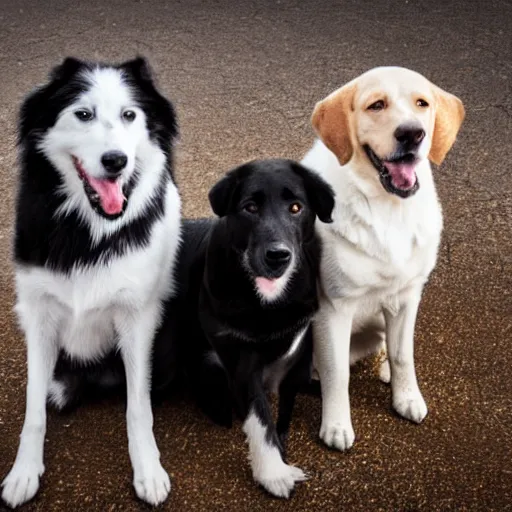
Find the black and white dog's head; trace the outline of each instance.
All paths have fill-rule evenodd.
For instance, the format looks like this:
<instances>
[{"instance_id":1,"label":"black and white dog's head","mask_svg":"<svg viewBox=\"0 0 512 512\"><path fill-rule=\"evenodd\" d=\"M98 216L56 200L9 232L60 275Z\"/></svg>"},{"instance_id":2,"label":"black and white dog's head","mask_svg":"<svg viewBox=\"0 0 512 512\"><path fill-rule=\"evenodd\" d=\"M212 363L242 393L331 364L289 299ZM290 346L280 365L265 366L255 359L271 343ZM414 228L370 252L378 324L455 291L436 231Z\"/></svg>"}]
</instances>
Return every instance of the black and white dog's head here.
<instances>
[{"instance_id":1,"label":"black and white dog's head","mask_svg":"<svg viewBox=\"0 0 512 512\"><path fill-rule=\"evenodd\" d=\"M20 119L20 143L24 151L31 148L43 153L60 175L60 193L65 197L61 213L77 210L81 217L91 222L98 222L99 218L114 220L122 217L129 206L133 189L138 184L145 190L130 208L132 218L140 211L161 177L162 168L167 166L172 140L177 134L175 115L172 106L156 89L146 62L142 57L117 65L110 65L84 62L73 58L66 58L62 64L54 69L47 84L33 92L23 103Z\"/></svg>"},{"instance_id":2,"label":"black and white dog's head","mask_svg":"<svg viewBox=\"0 0 512 512\"><path fill-rule=\"evenodd\" d=\"M225 218L234 248L240 254L241 264L249 275L262 302L272 302L279 299L300 263L303 244L309 243L314 236L314 223L317 215L322 222L332 222L331 215L334 204L334 194L330 186L317 175L294 161L281 159L249 162L231 171L212 188L209 194L209 199L214 213Z\"/></svg>"}]
</instances>

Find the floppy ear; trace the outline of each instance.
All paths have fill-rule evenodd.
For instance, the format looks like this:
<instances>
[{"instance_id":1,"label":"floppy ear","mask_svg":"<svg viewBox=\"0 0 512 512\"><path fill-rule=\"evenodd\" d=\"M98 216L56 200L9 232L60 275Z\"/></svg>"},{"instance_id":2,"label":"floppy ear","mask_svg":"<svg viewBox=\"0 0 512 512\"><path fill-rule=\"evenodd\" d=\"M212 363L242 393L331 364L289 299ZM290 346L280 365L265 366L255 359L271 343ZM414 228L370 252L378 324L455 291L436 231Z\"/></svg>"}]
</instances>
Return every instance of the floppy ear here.
<instances>
[{"instance_id":1,"label":"floppy ear","mask_svg":"<svg viewBox=\"0 0 512 512\"><path fill-rule=\"evenodd\" d=\"M313 112L312 119L312 124L316 132L325 145L336 155L341 165L345 165L349 161L353 154L353 150L350 133L351 128L349 120L350 114L353 110L353 98L356 88L355 83L350 83L335 91L323 100L317 103Z\"/></svg>"},{"instance_id":2,"label":"floppy ear","mask_svg":"<svg viewBox=\"0 0 512 512\"><path fill-rule=\"evenodd\" d=\"M440 165L451 148L455 141L457 134L465 116L465 109L460 99L436 86L433 86L435 101L436 114L432 138L432 143L429 155L429 159L437 165Z\"/></svg>"},{"instance_id":3,"label":"floppy ear","mask_svg":"<svg viewBox=\"0 0 512 512\"><path fill-rule=\"evenodd\" d=\"M325 223L333 223L331 215L335 204L334 196L334 192L330 185L321 178L318 174L297 163L292 163L292 170L303 179L304 185L310 205L313 210L320 220Z\"/></svg>"},{"instance_id":4,"label":"floppy ear","mask_svg":"<svg viewBox=\"0 0 512 512\"><path fill-rule=\"evenodd\" d=\"M208 196L211 207L213 211L217 216L222 217L226 215L231 210L233 201L234 194L238 184L238 182L235 170L228 173L213 186L210 191Z\"/></svg>"}]
</instances>

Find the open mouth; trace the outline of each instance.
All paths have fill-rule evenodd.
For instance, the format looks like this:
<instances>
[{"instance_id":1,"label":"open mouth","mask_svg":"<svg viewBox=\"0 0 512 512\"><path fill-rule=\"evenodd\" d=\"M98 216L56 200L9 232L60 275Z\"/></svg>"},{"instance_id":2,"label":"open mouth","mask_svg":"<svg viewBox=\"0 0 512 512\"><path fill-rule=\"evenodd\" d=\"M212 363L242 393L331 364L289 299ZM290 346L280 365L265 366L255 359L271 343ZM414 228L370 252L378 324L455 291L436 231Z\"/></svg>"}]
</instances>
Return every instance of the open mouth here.
<instances>
[{"instance_id":1,"label":"open mouth","mask_svg":"<svg viewBox=\"0 0 512 512\"><path fill-rule=\"evenodd\" d=\"M409 153L398 155L386 160L380 159L370 147L369 145L364 145L363 147L369 159L379 174L380 181L385 190L402 198L406 198L415 194L419 188L419 182L415 170L417 159L415 154Z\"/></svg>"},{"instance_id":2,"label":"open mouth","mask_svg":"<svg viewBox=\"0 0 512 512\"><path fill-rule=\"evenodd\" d=\"M105 178L101 179L90 176L85 170L80 161L77 157L72 156L73 163L79 177L83 184L84 189L92 208L99 214L109 220L113 220L120 217L125 211L127 204L127 195L121 184L121 177L113 178Z\"/></svg>"}]
</instances>

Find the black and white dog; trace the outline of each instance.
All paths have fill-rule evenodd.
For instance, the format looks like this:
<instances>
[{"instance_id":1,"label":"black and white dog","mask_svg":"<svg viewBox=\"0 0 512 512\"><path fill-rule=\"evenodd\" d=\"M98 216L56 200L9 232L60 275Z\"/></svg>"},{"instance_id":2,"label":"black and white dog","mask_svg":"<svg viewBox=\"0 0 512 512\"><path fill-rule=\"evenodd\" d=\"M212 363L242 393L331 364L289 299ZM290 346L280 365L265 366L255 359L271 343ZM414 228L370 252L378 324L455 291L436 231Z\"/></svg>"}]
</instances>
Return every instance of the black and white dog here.
<instances>
[{"instance_id":1,"label":"black and white dog","mask_svg":"<svg viewBox=\"0 0 512 512\"><path fill-rule=\"evenodd\" d=\"M216 422L230 424L233 405L244 421L243 429L248 439L253 478L273 495L288 498L296 483L306 478L303 471L284 462L284 443L290 422L294 399L302 379L309 376L312 353L310 322L318 306L316 285L321 248L314 229L316 216L324 222L330 222L334 201L332 189L320 178L299 164L289 160L252 161L231 171L212 188L209 197L213 211L221 218L183 222L183 240L177 274L188 294L187 304L183 309L181 323L188 327L180 336L182 353L200 405ZM276 429L266 391L279 391L280 399ZM155 354L163 348L157 339Z\"/></svg>"},{"instance_id":2,"label":"black and white dog","mask_svg":"<svg viewBox=\"0 0 512 512\"><path fill-rule=\"evenodd\" d=\"M127 391L127 426L134 485L138 497L155 505L166 499L170 490L170 480L159 459L159 453L152 429L153 420L150 399L151 352L154 335L161 321L162 305L174 292L173 269L180 237L180 200L172 171L172 142L178 132L173 107L156 89L145 61L140 58L117 65L93 64L69 58L52 72L49 82L27 97L21 108L19 134L21 172L16 214L15 255L17 300L16 311L26 337L28 360L26 415L15 463L3 483L2 499L13 508L34 497L44 470L43 459L47 398L60 408L67 400L65 386L53 377L57 362L66 358L81 363L95 362L118 350L125 366Z\"/></svg>"}]
</instances>

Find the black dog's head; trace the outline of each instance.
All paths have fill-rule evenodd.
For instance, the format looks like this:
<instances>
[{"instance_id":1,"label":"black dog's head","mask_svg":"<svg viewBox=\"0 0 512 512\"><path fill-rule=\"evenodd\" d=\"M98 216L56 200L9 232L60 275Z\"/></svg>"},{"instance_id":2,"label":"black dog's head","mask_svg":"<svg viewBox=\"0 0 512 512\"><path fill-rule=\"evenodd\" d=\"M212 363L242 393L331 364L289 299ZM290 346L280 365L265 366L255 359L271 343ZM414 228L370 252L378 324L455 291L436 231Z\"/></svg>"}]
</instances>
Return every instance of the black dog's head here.
<instances>
[{"instance_id":1,"label":"black dog's head","mask_svg":"<svg viewBox=\"0 0 512 512\"><path fill-rule=\"evenodd\" d=\"M303 246L314 238L314 223L317 215L322 222L332 222L331 215L334 205L334 193L330 186L317 175L294 161L281 159L249 162L231 171L210 190L209 199L214 213L225 218L234 248L240 255L242 264L254 282L256 290L263 301L271 302L279 297L300 263L303 252Z\"/></svg>"}]
</instances>

